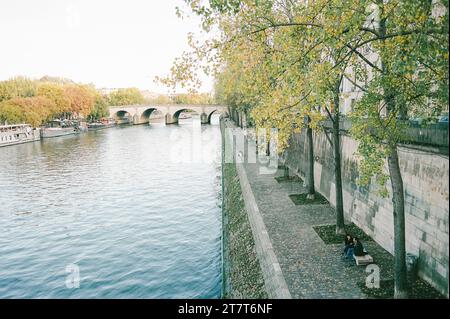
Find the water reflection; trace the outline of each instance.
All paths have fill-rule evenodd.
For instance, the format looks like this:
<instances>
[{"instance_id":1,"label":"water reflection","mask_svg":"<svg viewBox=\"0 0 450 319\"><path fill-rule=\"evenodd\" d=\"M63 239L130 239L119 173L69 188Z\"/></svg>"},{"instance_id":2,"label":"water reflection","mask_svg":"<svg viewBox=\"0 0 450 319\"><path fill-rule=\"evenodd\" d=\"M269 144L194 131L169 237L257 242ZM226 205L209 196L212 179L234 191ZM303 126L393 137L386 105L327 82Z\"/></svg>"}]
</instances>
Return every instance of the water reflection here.
<instances>
[{"instance_id":1,"label":"water reflection","mask_svg":"<svg viewBox=\"0 0 450 319\"><path fill-rule=\"evenodd\" d=\"M203 153L216 158L215 162L183 162L170 160L174 143L192 145L194 132L191 125L151 125L120 127L14 146L0 149L0 257L0 297L33 298L161 298L196 298L219 297L221 279L220 161L220 138L217 126L202 126ZM74 274L66 269L68 265L78 265L80 278L80 288L67 288L66 281ZM179 140L172 140L175 134Z\"/></svg>"}]
</instances>

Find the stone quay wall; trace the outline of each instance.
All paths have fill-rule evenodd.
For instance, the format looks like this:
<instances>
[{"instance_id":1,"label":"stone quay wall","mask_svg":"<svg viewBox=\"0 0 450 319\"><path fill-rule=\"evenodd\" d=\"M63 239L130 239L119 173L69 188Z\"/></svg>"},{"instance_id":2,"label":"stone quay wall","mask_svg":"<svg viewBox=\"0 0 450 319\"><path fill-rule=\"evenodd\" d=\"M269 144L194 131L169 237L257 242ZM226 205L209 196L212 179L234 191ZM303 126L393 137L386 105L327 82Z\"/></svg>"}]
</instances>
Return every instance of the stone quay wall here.
<instances>
[{"instance_id":1,"label":"stone quay wall","mask_svg":"<svg viewBox=\"0 0 450 319\"><path fill-rule=\"evenodd\" d=\"M418 259L418 275L448 297L449 293L449 164L448 153L433 152L431 148L407 146L401 146L399 152L401 171L404 183L406 224L406 252L416 255ZM364 187L358 186L356 181L358 176L357 163L355 155L358 143L351 137L345 134L341 136L344 209L346 219L355 223L390 253L394 250L393 206L391 197L384 198L378 195L375 185ZM314 137L315 164L314 169L316 190L326 197L333 206L335 203L333 150L324 132L315 132ZM308 167L307 141L305 131L291 136L290 145L281 157L281 161L288 167L292 174L305 178ZM390 186L388 181L388 191Z\"/></svg>"}]
</instances>

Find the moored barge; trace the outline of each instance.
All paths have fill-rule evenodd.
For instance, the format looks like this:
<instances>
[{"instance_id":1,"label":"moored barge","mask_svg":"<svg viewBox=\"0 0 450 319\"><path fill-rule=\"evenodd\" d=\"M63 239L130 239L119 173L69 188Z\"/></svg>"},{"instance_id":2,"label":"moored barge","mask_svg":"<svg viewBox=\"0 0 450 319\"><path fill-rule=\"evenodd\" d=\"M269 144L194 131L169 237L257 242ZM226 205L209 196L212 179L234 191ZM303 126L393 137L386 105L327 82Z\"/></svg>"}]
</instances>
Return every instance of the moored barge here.
<instances>
[{"instance_id":1,"label":"moored barge","mask_svg":"<svg viewBox=\"0 0 450 319\"><path fill-rule=\"evenodd\" d=\"M36 141L40 140L40 128L34 129L28 124L16 124L12 125L0 125L0 147L13 145Z\"/></svg>"},{"instance_id":2,"label":"moored barge","mask_svg":"<svg viewBox=\"0 0 450 319\"><path fill-rule=\"evenodd\" d=\"M49 138L63 136L68 135L79 134L81 131L79 126L75 123L71 121L63 120L65 121L57 120L53 120L49 122L48 122L46 126L41 129L41 137L44 138Z\"/></svg>"}]
</instances>

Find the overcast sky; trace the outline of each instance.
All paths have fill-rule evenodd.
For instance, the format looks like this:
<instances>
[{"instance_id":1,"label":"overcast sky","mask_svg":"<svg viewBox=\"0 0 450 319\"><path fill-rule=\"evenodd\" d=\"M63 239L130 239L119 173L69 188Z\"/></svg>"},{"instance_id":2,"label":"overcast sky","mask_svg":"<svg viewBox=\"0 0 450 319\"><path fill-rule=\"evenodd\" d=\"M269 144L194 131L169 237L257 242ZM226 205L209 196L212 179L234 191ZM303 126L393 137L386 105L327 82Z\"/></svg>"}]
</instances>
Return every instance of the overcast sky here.
<instances>
[{"instance_id":1,"label":"overcast sky","mask_svg":"<svg viewBox=\"0 0 450 319\"><path fill-rule=\"evenodd\" d=\"M175 13L175 6L183 6L182 0L0 0L0 81L18 75L38 78L44 75L67 77L77 82L94 83L98 88L105 87L112 88L133 86L163 93L168 90L162 86L157 86L153 81L154 76L167 74L174 58L187 49L187 33L198 31L198 20L180 20ZM211 82L207 80L201 91L211 91Z\"/></svg>"}]
</instances>

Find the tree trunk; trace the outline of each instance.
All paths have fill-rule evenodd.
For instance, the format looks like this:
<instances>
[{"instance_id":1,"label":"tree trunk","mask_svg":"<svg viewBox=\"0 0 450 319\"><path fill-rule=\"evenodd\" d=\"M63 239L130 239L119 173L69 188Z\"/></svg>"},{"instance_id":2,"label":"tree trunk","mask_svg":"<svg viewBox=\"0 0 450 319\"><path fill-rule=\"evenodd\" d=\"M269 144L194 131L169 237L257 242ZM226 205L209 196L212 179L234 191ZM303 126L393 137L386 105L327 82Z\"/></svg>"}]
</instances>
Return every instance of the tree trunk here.
<instances>
[{"instance_id":1,"label":"tree trunk","mask_svg":"<svg viewBox=\"0 0 450 319\"><path fill-rule=\"evenodd\" d=\"M259 152L259 142L258 135L258 131L259 130L255 129L255 139L256 153L258 156Z\"/></svg>"},{"instance_id":2,"label":"tree trunk","mask_svg":"<svg viewBox=\"0 0 450 319\"><path fill-rule=\"evenodd\" d=\"M393 215L394 219L394 277L395 285L394 298L399 299L403 299L408 298L407 284L406 267L405 229L404 195L403 186L403 182L400 169L397 148L397 141L387 141L389 149L388 162L389 172L392 188ZM387 82L383 86L388 115L396 110L395 92L395 88ZM381 36L386 36L386 18L380 19L379 32ZM384 73L389 72L388 66L381 61L381 68ZM401 107L398 113L401 113Z\"/></svg>"},{"instance_id":3,"label":"tree trunk","mask_svg":"<svg viewBox=\"0 0 450 319\"><path fill-rule=\"evenodd\" d=\"M306 132L308 143L307 141L308 147L308 177L307 175L308 181L308 190L307 199L313 199L315 198L314 165L314 150L313 139L312 130L309 124L310 123L310 119L311 118L307 117L307 122L308 124Z\"/></svg>"},{"instance_id":4,"label":"tree trunk","mask_svg":"<svg viewBox=\"0 0 450 319\"><path fill-rule=\"evenodd\" d=\"M288 166L284 165L283 170L283 177L288 178L289 176L289 170Z\"/></svg>"},{"instance_id":5,"label":"tree trunk","mask_svg":"<svg viewBox=\"0 0 450 319\"><path fill-rule=\"evenodd\" d=\"M406 259L405 238L405 224L404 201L403 183L399 163L397 148L395 145L390 148L390 153L388 157L388 163L391 183L392 185L392 195L394 222L394 249L395 271L394 275L395 279L395 291L394 298L399 299L403 299L408 297L407 284Z\"/></svg>"},{"instance_id":6,"label":"tree trunk","mask_svg":"<svg viewBox=\"0 0 450 319\"><path fill-rule=\"evenodd\" d=\"M339 110L336 106L336 97L335 99L335 113L333 125L333 135L334 157L334 163L335 183L336 205L336 234L345 234L344 220L343 197L342 183L341 168L341 160L340 137L340 117ZM337 98L339 104L338 96Z\"/></svg>"}]
</instances>

